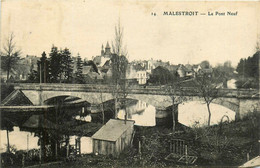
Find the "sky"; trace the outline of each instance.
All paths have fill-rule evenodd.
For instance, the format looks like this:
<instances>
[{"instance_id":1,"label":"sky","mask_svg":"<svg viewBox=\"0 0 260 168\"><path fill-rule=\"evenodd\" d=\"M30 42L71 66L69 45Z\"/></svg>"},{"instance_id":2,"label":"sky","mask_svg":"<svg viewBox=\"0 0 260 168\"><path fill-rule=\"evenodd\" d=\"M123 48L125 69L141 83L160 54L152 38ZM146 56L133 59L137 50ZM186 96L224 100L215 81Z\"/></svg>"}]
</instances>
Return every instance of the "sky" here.
<instances>
[{"instance_id":1,"label":"sky","mask_svg":"<svg viewBox=\"0 0 260 168\"><path fill-rule=\"evenodd\" d=\"M84 0L2 0L1 9L1 33L0 42L2 47L10 33L13 32L15 36L16 46L21 49L23 55L33 55L40 56L43 51L49 53L52 45L62 48L68 47L75 57L78 53L84 58L90 59L94 56L100 55L101 45L110 42L114 39L115 27L119 20L124 29L123 43L127 46L129 61L149 59L169 61L173 64L197 64L204 60L208 60L213 65L230 60L235 67L241 58L245 58L254 54L257 40L260 32L260 2L208 2L204 1L196 2L150 1L120 1L108 0L104 1ZM165 11L169 12L184 11L198 11L198 16L162 15ZM237 16L228 16L227 11L237 12ZM215 13L225 12L225 16L219 16ZM213 16L208 16L208 12L213 13ZM156 16L150 14L156 12ZM207 15L200 15L204 13Z\"/></svg>"}]
</instances>

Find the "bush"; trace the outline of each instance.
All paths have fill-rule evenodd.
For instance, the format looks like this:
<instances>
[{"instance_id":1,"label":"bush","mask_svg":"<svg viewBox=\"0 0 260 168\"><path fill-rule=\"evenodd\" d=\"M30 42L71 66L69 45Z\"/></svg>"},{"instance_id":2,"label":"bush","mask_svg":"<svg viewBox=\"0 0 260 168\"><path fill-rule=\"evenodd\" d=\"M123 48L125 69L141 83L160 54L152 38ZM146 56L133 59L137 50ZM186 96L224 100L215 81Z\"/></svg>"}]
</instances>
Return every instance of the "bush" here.
<instances>
[{"instance_id":1,"label":"bush","mask_svg":"<svg viewBox=\"0 0 260 168\"><path fill-rule=\"evenodd\" d=\"M192 145L192 149L196 151L198 154L199 159L198 160L199 164L220 165L226 165L230 166L239 165L243 164L246 160L247 152L252 157L257 156L258 154L259 125L260 113L254 110L241 120L239 121L234 121L230 123L225 122L215 126L200 128L195 126L193 129L186 131L186 134L192 135L195 142L193 147Z\"/></svg>"},{"instance_id":2,"label":"bush","mask_svg":"<svg viewBox=\"0 0 260 168\"><path fill-rule=\"evenodd\" d=\"M244 88L246 89L251 88L258 89L259 87L259 83L257 79L253 78L245 78L243 79L238 79L236 82L236 87L239 88Z\"/></svg>"}]
</instances>

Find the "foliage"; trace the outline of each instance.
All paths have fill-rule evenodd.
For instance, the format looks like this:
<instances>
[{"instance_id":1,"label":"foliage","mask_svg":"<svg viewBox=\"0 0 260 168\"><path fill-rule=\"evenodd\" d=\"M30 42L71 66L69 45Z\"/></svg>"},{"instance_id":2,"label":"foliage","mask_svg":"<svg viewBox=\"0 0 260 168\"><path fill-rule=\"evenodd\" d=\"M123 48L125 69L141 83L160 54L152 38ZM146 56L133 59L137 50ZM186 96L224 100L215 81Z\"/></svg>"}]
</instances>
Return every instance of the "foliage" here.
<instances>
[{"instance_id":1,"label":"foliage","mask_svg":"<svg viewBox=\"0 0 260 168\"><path fill-rule=\"evenodd\" d=\"M259 57L260 51L257 52L251 57L246 58L248 59L241 59L239 63L238 64L237 69L236 69L239 75L242 76L247 77L251 77L258 78L259 74Z\"/></svg>"},{"instance_id":2,"label":"foliage","mask_svg":"<svg viewBox=\"0 0 260 168\"><path fill-rule=\"evenodd\" d=\"M42 57L41 58L38 62L38 68L37 72L32 71L29 77L29 81L40 82L40 77L41 75L42 79L41 81L45 83L48 82L54 82L52 83L59 82L72 82L73 78L73 61L71 55L71 54L68 48L58 50L53 44L51 51L49 55L50 56L49 60L46 56L45 52L42 53ZM40 71L42 74L40 75Z\"/></svg>"},{"instance_id":3,"label":"foliage","mask_svg":"<svg viewBox=\"0 0 260 168\"><path fill-rule=\"evenodd\" d=\"M210 63L208 62L210 61L205 60L201 62L200 65L202 69L207 69L211 67Z\"/></svg>"},{"instance_id":4,"label":"foliage","mask_svg":"<svg viewBox=\"0 0 260 168\"><path fill-rule=\"evenodd\" d=\"M112 76L113 82L114 84L118 84L123 80L125 80L126 76L126 70L128 65L128 61L126 57L124 56L120 56L116 54L112 54L111 60L112 72Z\"/></svg>"},{"instance_id":5,"label":"foliage","mask_svg":"<svg viewBox=\"0 0 260 168\"><path fill-rule=\"evenodd\" d=\"M221 75L221 78L224 79L231 79L235 77L234 71L236 70L231 66L231 62L230 61L226 61L226 62L223 63L225 64L220 64L215 67L214 68L213 74L214 73L216 73L216 75Z\"/></svg>"},{"instance_id":6,"label":"foliage","mask_svg":"<svg viewBox=\"0 0 260 168\"><path fill-rule=\"evenodd\" d=\"M1 86L1 90L0 88L1 92L1 100L4 100L13 90L14 92L14 85L8 84L6 84L2 83Z\"/></svg>"},{"instance_id":7,"label":"foliage","mask_svg":"<svg viewBox=\"0 0 260 168\"><path fill-rule=\"evenodd\" d=\"M9 151L12 153L16 153L17 149L18 148L14 145L10 145L9 147ZM8 144L5 144L6 148L8 148Z\"/></svg>"},{"instance_id":8,"label":"foliage","mask_svg":"<svg viewBox=\"0 0 260 168\"><path fill-rule=\"evenodd\" d=\"M39 163L39 149L32 149L27 151L23 150L14 150L10 153L1 153L1 166L6 167L22 167L30 165L37 164ZM10 146L14 149L15 149L15 146L13 145Z\"/></svg>"},{"instance_id":9,"label":"foliage","mask_svg":"<svg viewBox=\"0 0 260 168\"><path fill-rule=\"evenodd\" d=\"M10 72L13 67L14 69L16 65L18 60L21 53L21 51L17 49L16 43L15 43L14 39L15 37L13 33L11 33L11 34L6 40L3 47L3 51L1 51L1 69L5 71L7 71L7 81L8 81L10 76Z\"/></svg>"},{"instance_id":10,"label":"foliage","mask_svg":"<svg viewBox=\"0 0 260 168\"><path fill-rule=\"evenodd\" d=\"M215 126L207 127L197 127L195 124L192 129L187 130L186 133L193 136L195 144L191 147L199 156L198 164L203 165L230 165L240 165L246 161L247 152L248 154L249 152L250 158L254 157L258 155L258 150L257 150L259 134L259 125L256 121L260 119L259 112L254 111L250 113L240 121L226 122L222 122Z\"/></svg>"},{"instance_id":11,"label":"foliage","mask_svg":"<svg viewBox=\"0 0 260 168\"><path fill-rule=\"evenodd\" d=\"M152 70L152 74L150 75L150 79L147 81L150 83L162 85L168 84L173 82L173 80L177 80L177 77L174 73L174 75L167 69L161 66L160 66L156 67L156 68Z\"/></svg>"},{"instance_id":12,"label":"foliage","mask_svg":"<svg viewBox=\"0 0 260 168\"><path fill-rule=\"evenodd\" d=\"M259 87L259 80L255 78L242 78L238 79L235 83L237 88L242 88L246 89L251 88L258 89Z\"/></svg>"},{"instance_id":13,"label":"foliage","mask_svg":"<svg viewBox=\"0 0 260 168\"><path fill-rule=\"evenodd\" d=\"M72 68L73 61L71 57L71 53L68 48L64 48L66 49L60 51L61 53L61 62L62 66L61 67L65 82L71 82L72 80L73 66Z\"/></svg>"},{"instance_id":14,"label":"foliage","mask_svg":"<svg viewBox=\"0 0 260 168\"><path fill-rule=\"evenodd\" d=\"M42 56L38 62L37 61L38 69L36 78L38 82L46 83L50 81L49 68L49 61L47 59L46 53L44 52L43 51ZM41 76L41 80L40 78Z\"/></svg>"},{"instance_id":15,"label":"foliage","mask_svg":"<svg viewBox=\"0 0 260 168\"><path fill-rule=\"evenodd\" d=\"M239 78L237 83L236 83L238 88L250 88L250 87L254 88L258 88L259 86L259 59L260 51L258 51L251 57L249 57L245 59L241 59L237 66L236 71L238 72ZM251 79L251 82L248 82L248 79ZM255 83L257 84L254 84Z\"/></svg>"},{"instance_id":16,"label":"foliage","mask_svg":"<svg viewBox=\"0 0 260 168\"><path fill-rule=\"evenodd\" d=\"M35 83L39 81L38 78L39 78L38 75L38 71L35 71L34 68L34 64L31 64L30 69L30 73L28 74L28 78L27 82L31 83Z\"/></svg>"},{"instance_id":17,"label":"foliage","mask_svg":"<svg viewBox=\"0 0 260 168\"><path fill-rule=\"evenodd\" d=\"M50 78L51 82L58 82L58 78L62 77L61 76L62 69L61 68L62 64L61 63L61 56L59 50L58 52L58 48L53 45L51 49L51 51L49 55L50 57L50 74L51 74Z\"/></svg>"},{"instance_id":18,"label":"foliage","mask_svg":"<svg viewBox=\"0 0 260 168\"><path fill-rule=\"evenodd\" d=\"M118 106L118 102L119 98L123 98L122 101L122 108L125 109L125 99L127 96L127 90L126 73L128 62L127 58L124 56L119 56L115 54L112 54L111 61L112 71L112 75L113 89L112 93L115 99L115 112L116 114L119 107Z\"/></svg>"},{"instance_id":19,"label":"foliage","mask_svg":"<svg viewBox=\"0 0 260 168\"><path fill-rule=\"evenodd\" d=\"M79 54L78 54L77 58L76 67L76 74L75 72L76 78L75 79L77 83L84 83L82 71L83 67L83 62Z\"/></svg>"}]
</instances>

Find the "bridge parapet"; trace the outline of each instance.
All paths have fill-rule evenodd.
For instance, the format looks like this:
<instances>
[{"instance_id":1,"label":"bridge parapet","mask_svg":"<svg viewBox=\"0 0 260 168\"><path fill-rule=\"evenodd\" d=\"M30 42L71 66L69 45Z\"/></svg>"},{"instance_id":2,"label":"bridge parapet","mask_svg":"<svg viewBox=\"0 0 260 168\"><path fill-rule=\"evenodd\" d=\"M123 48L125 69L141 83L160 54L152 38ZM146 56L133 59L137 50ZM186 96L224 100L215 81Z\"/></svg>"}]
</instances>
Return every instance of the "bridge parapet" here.
<instances>
[{"instance_id":1,"label":"bridge parapet","mask_svg":"<svg viewBox=\"0 0 260 168\"><path fill-rule=\"evenodd\" d=\"M27 83L25 84L16 84L15 87L16 90L29 90L44 91L42 90L49 91L66 91L85 92L98 92L111 93L113 90L114 86L112 85L90 84L57 84L49 83L37 84ZM258 90L250 89L220 89L218 93L220 97L229 97L246 98L250 98L255 99L259 98L259 92ZM139 86L132 86L127 89L128 94L129 93L134 94L142 94L163 95L169 95L169 91L168 93L164 86L147 86L146 88ZM183 88L185 96L199 96L200 94L194 88L191 87L187 88ZM176 95L180 95L184 93L176 92Z\"/></svg>"},{"instance_id":2,"label":"bridge parapet","mask_svg":"<svg viewBox=\"0 0 260 168\"><path fill-rule=\"evenodd\" d=\"M20 91L31 101L33 105L43 105L45 101L51 98L55 97L64 96L68 96L77 97L92 104L98 104L114 99L113 92L114 85L75 84L30 84L16 84L15 87L16 91ZM222 105L234 111L238 114L242 115L256 108L259 110L259 94L258 90L248 90L242 89L238 90L234 89L220 89L218 98L212 103L214 103ZM153 105L157 109L165 109L172 105L172 100L169 93L164 86L147 86L146 88L136 85L128 88L127 92L128 92L127 98L133 99L140 100L147 103ZM183 88L185 93L177 93L174 95L178 96L182 95L187 98L187 101L198 101L202 100L199 93L193 88Z\"/></svg>"}]
</instances>

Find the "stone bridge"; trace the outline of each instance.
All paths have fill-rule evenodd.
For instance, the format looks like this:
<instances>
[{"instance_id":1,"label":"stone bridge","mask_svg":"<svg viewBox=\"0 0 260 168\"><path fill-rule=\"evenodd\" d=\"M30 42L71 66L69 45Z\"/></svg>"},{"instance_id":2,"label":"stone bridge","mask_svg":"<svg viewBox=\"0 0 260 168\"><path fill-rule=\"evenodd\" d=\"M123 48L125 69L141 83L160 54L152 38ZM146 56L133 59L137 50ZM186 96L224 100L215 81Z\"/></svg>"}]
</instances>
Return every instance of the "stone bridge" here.
<instances>
[{"instance_id":1,"label":"stone bridge","mask_svg":"<svg viewBox=\"0 0 260 168\"><path fill-rule=\"evenodd\" d=\"M3 99L2 105L7 104L10 100L14 98L14 93L19 92L23 93L31 102L34 106L44 105L46 101L55 97L66 96L71 96L80 98L85 101L93 105L95 105L114 99L113 92L113 86L103 85L77 84L17 84L15 87L15 91L4 100ZM256 109L260 112L259 94L258 90L246 90L224 89L220 89L218 98L213 101L213 103L221 105L228 108L235 112L237 117L243 116L247 113ZM148 87L144 88L142 87L136 86L127 89L127 98L132 99L140 100L152 105L159 110L164 110L173 104L170 96L163 87ZM185 94L181 97L185 97L185 101L204 101L193 88L185 88ZM176 93L177 98L181 93Z\"/></svg>"}]
</instances>

